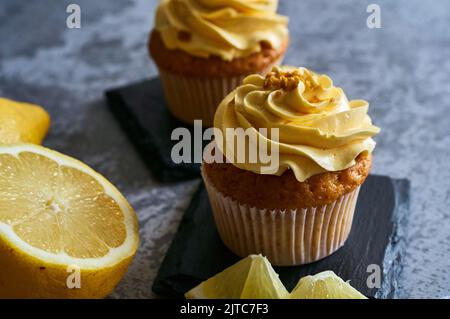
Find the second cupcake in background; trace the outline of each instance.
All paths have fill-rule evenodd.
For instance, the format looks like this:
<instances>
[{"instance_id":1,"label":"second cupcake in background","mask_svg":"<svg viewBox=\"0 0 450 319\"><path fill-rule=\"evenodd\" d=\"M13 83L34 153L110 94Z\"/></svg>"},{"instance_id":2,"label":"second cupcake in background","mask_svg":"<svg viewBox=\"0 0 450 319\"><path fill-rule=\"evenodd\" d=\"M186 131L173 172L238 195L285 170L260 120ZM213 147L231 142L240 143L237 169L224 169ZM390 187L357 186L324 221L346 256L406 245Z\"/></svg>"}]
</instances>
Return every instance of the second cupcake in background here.
<instances>
[{"instance_id":1,"label":"second cupcake in background","mask_svg":"<svg viewBox=\"0 0 450 319\"><path fill-rule=\"evenodd\" d=\"M370 171L372 159L371 154L375 146L372 136L379 132L379 128L372 125L368 112L368 102L361 100L349 101L341 88L335 87L329 76L317 74L305 68L277 67L266 76L254 75L248 76L238 88L227 96L219 106L215 117L214 126L221 133L209 147L217 152L205 158L202 168L202 174L208 193L219 233L226 246L239 256L262 253L275 265L297 265L313 262L331 254L344 244L350 232L360 185L364 182ZM223 154L228 161L220 163ZM256 138L251 140L252 133Z\"/></svg>"},{"instance_id":2,"label":"second cupcake in background","mask_svg":"<svg viewBox=\"0 0 450 319\"><path fill-rule=\"evenodd\" d=\"M162 0L157 10L154 30L150 33L149 51L158 68L169 109L174 116L185 123L192 124L195 119L202 119L204 126L212 126L215 111L217 106L225 96L241 83L244 77L250 74L265 74L275 65L279 64L285 55L289 41L286 17L276 14L278 0Z\"/></svg>"}]
</instances>

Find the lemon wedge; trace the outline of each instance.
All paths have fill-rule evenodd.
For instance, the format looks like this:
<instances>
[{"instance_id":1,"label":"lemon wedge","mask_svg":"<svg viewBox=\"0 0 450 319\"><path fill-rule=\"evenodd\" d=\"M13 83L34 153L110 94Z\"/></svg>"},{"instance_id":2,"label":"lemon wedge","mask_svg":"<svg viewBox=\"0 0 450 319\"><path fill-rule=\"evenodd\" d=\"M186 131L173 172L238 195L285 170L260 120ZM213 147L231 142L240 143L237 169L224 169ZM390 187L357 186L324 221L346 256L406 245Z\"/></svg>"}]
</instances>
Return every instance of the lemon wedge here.
<instances>
[{"instance_id":1,"label":"lemon wedge","mask_svg":"<svg viewBox=\"0 0 450 319\"><path fill-rule=\"evenodd\" d=\"M48 131L50 124L50 118L47 112L39 106L27 103L18 102L0 97L0 144L11 144L19 142L39 144L41 143Z\"/></svg>"},{"instance_id":2,"label":"lemon wedge","mask_svg":"<svg viewBox=\"0 0 450 319\"><path fill-rule=\"evenodd\" d=\"M250 255L211 278L205 281L185 294L186 299L277 299L288 298L289 294L273 269L267 258L260 255Z\"/></svg>"},{"instance_id":3,"label":"lemon wedge","mask_svg":"<svg viewBox=\"0 0 450 319\"><path fill-rule=\"evenodd\" d=\"M99 298L108 295L121 279L134 256L138 246L138 229L136 215L127 201L114 186L103 177L81 162L69 157L37 145L0 145L0 297L15 298Z\"/></svg>"},{"instance_id":4,"label":"lemon wedge","mask_svg":"<svg viewBox=\"0 0 450 319\"><path fill-rule=\"evenodd\" d=\"M368 299L349 284L350 283L344 281L332 271L325 271L312 276L308 276L301 278L297 285L291 293L291 299Z\"/></svg>"},{"instance_id":5,"label":"lemon wedge","mask_svg":"<svg viewBox=\"0 0 450 319\"><path fill-rule=\"evenodd\" d=\"M185 294L186 299L367 299L367 298L339 277L332 271L325 271L312 276L308 276L301 278L290 295L267 259L260 255L250 255L216 275L197 286Z\"/></svg>"}]
</instances>

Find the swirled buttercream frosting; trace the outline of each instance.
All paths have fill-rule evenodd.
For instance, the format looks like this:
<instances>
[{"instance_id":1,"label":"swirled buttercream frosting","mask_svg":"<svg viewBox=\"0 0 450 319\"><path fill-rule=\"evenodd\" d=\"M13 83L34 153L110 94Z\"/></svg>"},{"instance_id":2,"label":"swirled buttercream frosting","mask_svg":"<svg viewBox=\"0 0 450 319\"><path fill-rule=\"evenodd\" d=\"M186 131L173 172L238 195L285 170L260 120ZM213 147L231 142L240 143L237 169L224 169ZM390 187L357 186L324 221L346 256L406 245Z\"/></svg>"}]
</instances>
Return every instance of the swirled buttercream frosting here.
<instances>
[{"instance_id":1,"label":"swirled buttercream frosting","mask_svg":"<svg viewBox=\"0 0 450 319\"><path fill-rule=\"evenodd\" d=\"M162 0L157 10L155 28L160 34L166 47L170 49L181 49L192 55L202 57L218 56L225 60L231 60L237 57L241 57L261 51L261 42L269 43L274 49L280 48L288 35L287 25L288 21L287 17L276 14L278 0Z\"/></svg>"},{"instance_id":2,"label":"swirled buttercream frosting","mask_svg":"<svg viewBox=\"0 0 450 319\"><path fill-rule=\"evenodd\" d=\"M302 182L314 175L330 171L339 171L353 166L358 155L364 152L372 153L376 142L371 138L381 130L372 124L368 111L369 103L363 100L348 100L343 90L333 85L333 81L326 75L317 74L305 68L283 67L275 67L267 76L251 75L245 78L242 85L228 95L220 105L215 115L214 126L223 132L223 140L217 146L229 161L239 168L261 174L261 167L266 166L260 160L239 162L236 158L237 153L235 138L227 138L226 129L242 128L254 132L261 140L266 142L268 149L278 150L279 155L278 165L264 171L264 174L282 175L286 170L292 170L297 180ZM277 139L273 138L272 128L278 129ZM251 142L244 147L252 147Z\"/></svg>"}]
</instances>

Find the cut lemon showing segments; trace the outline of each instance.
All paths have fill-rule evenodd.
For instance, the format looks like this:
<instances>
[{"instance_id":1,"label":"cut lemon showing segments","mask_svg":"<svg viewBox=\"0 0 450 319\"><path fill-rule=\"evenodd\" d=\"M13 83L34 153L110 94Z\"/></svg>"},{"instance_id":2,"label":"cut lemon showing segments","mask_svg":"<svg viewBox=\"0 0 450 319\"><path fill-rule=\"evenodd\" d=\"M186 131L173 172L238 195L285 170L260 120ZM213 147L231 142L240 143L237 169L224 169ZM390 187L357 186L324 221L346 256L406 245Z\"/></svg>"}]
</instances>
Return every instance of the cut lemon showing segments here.
<instances>
[{"instance_id":1,"label":"cut lemon showing segments","mask_svg":"<svg viewBox=\"0 0 450 319\"><path fill-rule=\"evenodd\" d=\"M126 271L136 252L138 245L138 229L136 215L127 201L114 186L98 173L79 161L43 147L30 144L0 146L0 297L15 298L99 298L108 295L120 280Z\"/></svg>"},{"instance_id":2,"label":"cut lemon showing segments","mask_svg":"<svg viewBox=\"0 0 450 319\"><path fill-rule=\"evenodd\" d=\"M346 282L339 277L332 271L325 271L312 276L308 276L301 278L297 285L291 293L291 299L368 299L347 282Z\"/></svg>"},{"instance_id":3,"label":"cut lemon showing segments","mask_svg":"<svg viewBox=\"0 0 450 319\"><path fill-rule=\"evenodd\" d=\"M8 99L0 97L0 144L11 144L20 142L29 143L40 144L46 135L50 125L50 118L47 112L41 107L33 104L18 102Z\"/></svg>"},{"instance_id":4,"label":"cut lemon showing segments","mask_svg":"<svg viewBox=\"0 0 450 319\"><path fill-rule=\"evenodd\" d=\"M288 298L289 294L273 269L267 258L260 255L250 255L213 277L205 281L185 294L186 299L279 299Z\"/></svg>"}]
</instances>

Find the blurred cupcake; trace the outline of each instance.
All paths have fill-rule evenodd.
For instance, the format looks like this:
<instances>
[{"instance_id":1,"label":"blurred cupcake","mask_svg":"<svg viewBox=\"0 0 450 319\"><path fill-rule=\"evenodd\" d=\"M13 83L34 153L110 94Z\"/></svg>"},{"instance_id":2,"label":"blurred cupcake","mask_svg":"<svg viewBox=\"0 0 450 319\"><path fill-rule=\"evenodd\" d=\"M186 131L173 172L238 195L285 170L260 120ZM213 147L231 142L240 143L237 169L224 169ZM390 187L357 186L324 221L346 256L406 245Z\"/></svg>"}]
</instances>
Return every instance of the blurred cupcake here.
<instances>
[{"instance_id":1,"label":"blurred cupcake","mask_svg":"<svg viewBox=\"0 0 450 319\"><path fill-rule=\"evenodd\" d=\"M356 203L360 186L369 174L375 143L371 137L379 132L379 128L372 125L368 112L368 102L361 100L348 101L342 89L334 86L329 76L317 74L304 68L283 67L275 69L266 76L254 75L248 76L238 88L227 96L220 105L215 116L214 127L224 133L228 129L244 128L250 137L252 132L258 139L251 140L243 135L226 135L216 139L210 147L221 153L213 154L216 159L224 155L228 162L223 163L213 162L211 157L206 157L202 166L202 173L212 206L217 227L223 242L235 253L240 256L258 253L265 254L274 265L296 265L314 262L331 254L344 244L350 232ZM271 151L274 164L260 158L262 145ZM258 158L251 160L251 148L256 146ZM278 136L272 132L272 128L278 129ZM246 154L243 161L238 155ZM243 143L242 138L246 138L247 143Z\"/></svg>"},{"instance_id":2,"label":"blurred cupcake","mask_svg":"<svg viewBox=\"0 0 450 319\"><path fill-rule=\"evenodd\" d=\"M150 33L149 52L158 67L168 106L172 114L181 121L192 124L194 119L202 119L205 126L212 126L215 110L224 97L242 82L245 76L256 73L261 74L267 73L273 65L279 64L283 58L287 48L289 40L287 25L288 18L276 14L278 0L162 0L157 10L154 30Z\"/></svg>"}]
</instances>

